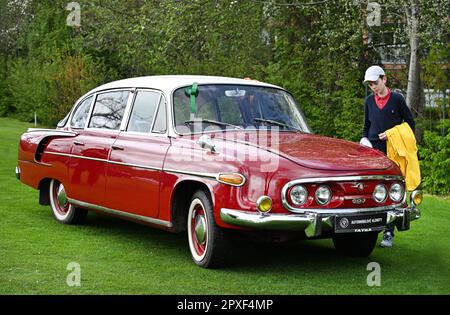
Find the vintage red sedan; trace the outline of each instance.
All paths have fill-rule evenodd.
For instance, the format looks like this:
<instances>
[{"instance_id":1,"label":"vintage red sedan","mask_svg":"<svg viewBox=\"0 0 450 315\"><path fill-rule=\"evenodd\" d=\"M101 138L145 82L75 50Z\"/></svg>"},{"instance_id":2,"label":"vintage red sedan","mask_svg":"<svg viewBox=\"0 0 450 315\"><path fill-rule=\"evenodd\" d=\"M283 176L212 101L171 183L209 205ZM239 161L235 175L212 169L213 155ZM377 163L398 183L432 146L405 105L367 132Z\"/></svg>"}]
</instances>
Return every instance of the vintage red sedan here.
<instances>
[{"instance_id":1,"label":"vintage red sedan","mask_svg":"<svg viewBox=\"0 0 450 315\"><path fill-rule=\"evenodd\" d=\"M16 175L22 182L39 190L39 204L50 205L57 222L68 224L78 224L84 222L88 210L104 213L174 232L187 232L189 248L195 263L203 267L219 266L226 257L230 238L240 234L283 240L293 237L312 239L331 237L337 250L349 255L368 256L375 247L378 233L391 223L401 231L409 229L411 221L419 218L420 191L412 192L408 206L405 188L405 181L398 167L379 151L351 142L312 134L301 109L289 92L277 86L252 80L204 76L151 76L123 80L105 84L87 93L78 100L69 114L53 129L30 129L21 136Z\"/></svg>"}]
</instances>

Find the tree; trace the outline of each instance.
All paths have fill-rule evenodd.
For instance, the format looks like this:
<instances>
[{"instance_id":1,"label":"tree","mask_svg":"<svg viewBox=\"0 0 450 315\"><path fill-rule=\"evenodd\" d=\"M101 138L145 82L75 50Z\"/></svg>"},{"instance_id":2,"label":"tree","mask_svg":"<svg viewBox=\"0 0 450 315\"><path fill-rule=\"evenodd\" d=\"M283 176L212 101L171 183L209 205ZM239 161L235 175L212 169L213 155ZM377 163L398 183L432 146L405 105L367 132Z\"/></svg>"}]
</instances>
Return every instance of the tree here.
<instances>
[{"instance_id":1,"label":"tree","mask_svg":"<svg viewBox=\"0 0 450 315\"><path fill-rule=\"evenodd\" d=\"M383 21L390 20L394 20L398 23L393 24L395 27L394 34L398 37L398 41L407 44L409 57L408 60L408 77L406 99L407 105L411 108L414 115L420 117L424 109L424 99L421 60L433 46L446 46L448 39L450 3L444 0L435 0L431 1L419 0L385 0L380 2L382 10L382 27L370 29L375 32L384 30ZM416 134L420 140L420 129Z\"/></svg>"}]
</instances>

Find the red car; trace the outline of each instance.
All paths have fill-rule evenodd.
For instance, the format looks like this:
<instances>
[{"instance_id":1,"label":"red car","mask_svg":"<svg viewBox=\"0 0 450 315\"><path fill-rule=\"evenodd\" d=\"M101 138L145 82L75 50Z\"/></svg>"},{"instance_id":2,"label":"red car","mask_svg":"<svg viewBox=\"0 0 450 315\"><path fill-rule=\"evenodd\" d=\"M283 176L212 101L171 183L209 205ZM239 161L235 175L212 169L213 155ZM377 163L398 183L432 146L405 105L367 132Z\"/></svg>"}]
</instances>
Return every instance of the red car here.
<instances>
[{"instance_id":1,"label":"red car","mask_svg":"<svg viewBox=\"0 0 450 315\"><path fill-rule=\"evenodd\" d=\"M154 76L122 80L103 85L87 93L78 100L69 114L53 129L30 129L21 136L16 175L22 182L39 190L39 204L50 205L57 221L67 224L83 223L88 211L100 212L174 232L187 231L189 245L193 260L198 266L209 267L221 264L226 257L230 237L242 234L279 240L298 238L332 238L337 250L349 255L369 256L375 246L378 234L389 223L395 224L398 230L408 230L411 221L421 217L417 206L421 201L421 191L411 193L409 207L406 201L405 182L398 167L379 151L351 142L312 134L303 113L291 94L280 87L252 80L202 76Z\"/></svg>"}]
</instances>

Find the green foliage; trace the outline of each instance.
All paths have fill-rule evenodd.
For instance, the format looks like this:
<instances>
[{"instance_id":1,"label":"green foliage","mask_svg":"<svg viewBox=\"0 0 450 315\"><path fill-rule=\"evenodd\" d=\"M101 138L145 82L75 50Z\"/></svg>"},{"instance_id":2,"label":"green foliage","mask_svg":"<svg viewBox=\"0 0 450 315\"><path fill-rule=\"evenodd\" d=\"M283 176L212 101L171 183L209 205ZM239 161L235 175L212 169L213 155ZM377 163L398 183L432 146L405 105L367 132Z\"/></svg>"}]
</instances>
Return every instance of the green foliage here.
<instances>
[{"instance_id":1,"label":"green foliage","mask_svg":"<svg viewBox=\"0 0 450 315\"><path fill-rule=\"evenodd\" d=\"M346 1L334 1L325 5L305 8L301 10L289 7L276 9L269 28L274 35L274 57L267 68L268 81L284 86L293 93L308 118L309 124L316 133L331 136L344 138L355 141L360 139L363 120L364 87L361 83L366 64L362 56L364 49L362 24L363 16L358 6L350 4Z\"/></svg>"},{"instance_id":2,"label":"green foliage","mask_svg":"<svg viewBox=\"0 0 450 315\"><path fill-rule=\"evenodd\" d=\"M12 108L15 115L25 121L32 121L36 112L39 122L48 125L55 125L58 121L64 117L79 97L102 82L103 75L106 71L103 65L97 62L88 56L71 56L64 53L55 54L53 62L41 63L35 60L27 60L20 59L11 65L12 70L8 79L12 103L8 105Z\"/></svg>"},{"instance_id":3,"label":"green foliage","mask_svg":"<svg viewBox=\"0 0 450 315\"><path fill-rule=\"evenodd\" d=\"M446 119L441 121L436 127L436 131L425 131L423 139L423 143L419 146L419 150L421 170L423 179L422 183L425 190L431 193L438 194L450 194L450 120Z\"/></svg>"}]
</instances>

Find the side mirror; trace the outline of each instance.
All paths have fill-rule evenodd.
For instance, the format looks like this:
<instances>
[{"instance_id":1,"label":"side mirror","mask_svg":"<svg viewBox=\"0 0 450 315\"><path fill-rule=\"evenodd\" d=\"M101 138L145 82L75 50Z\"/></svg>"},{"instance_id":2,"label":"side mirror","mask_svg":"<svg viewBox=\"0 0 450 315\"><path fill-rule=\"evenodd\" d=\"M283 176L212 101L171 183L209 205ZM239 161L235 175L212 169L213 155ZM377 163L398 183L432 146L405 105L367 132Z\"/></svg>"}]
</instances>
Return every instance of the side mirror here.
<instances>
[{"instance_id":1,"label":"side mirror","mask_svg":"<svg viewBox=\"0 0 450 315\"><path fill-rule=\"evenodd\" d=\"M214 143L209 135L203 135L198 139L197 144L198 144L203 148L210 149L212 153L216 152L215 148L215 144Z\"/></svg>"}]
</instances>

